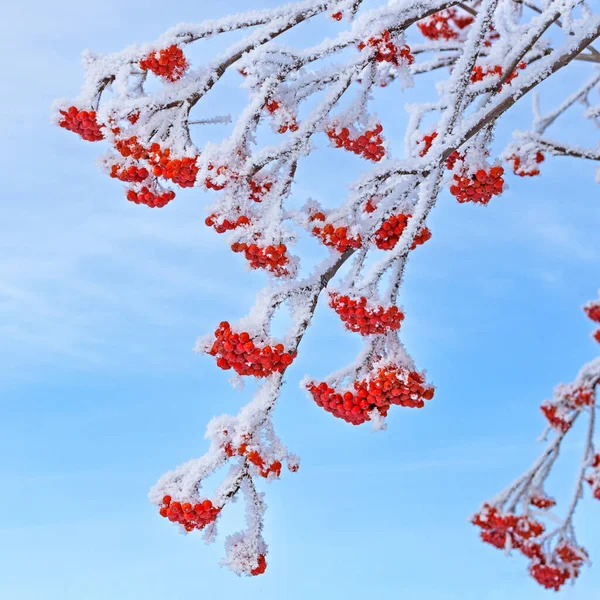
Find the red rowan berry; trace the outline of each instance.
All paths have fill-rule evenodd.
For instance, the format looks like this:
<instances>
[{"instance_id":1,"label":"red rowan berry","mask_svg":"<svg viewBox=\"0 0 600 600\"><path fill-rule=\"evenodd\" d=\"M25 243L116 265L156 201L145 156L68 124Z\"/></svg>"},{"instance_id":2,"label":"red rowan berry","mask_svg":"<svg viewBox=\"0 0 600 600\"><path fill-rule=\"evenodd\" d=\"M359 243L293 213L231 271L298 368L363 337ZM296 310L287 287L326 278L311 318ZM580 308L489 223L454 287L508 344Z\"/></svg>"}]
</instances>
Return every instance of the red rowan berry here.
<instances>
[{"instance_id":1,"label":"red rowan berry","mask_svg":"<svg viewBox=\"0 0 600 600\"><path fill-rule=\"evenodd\" d=\"M188 65L183 52L177 45L172 45L167 48L150 54L140 61L139 65L142 70L150 70L156 75L161 77L171 82L175 82L181 78L187 69Z\"/></svg>"}]
</instances>

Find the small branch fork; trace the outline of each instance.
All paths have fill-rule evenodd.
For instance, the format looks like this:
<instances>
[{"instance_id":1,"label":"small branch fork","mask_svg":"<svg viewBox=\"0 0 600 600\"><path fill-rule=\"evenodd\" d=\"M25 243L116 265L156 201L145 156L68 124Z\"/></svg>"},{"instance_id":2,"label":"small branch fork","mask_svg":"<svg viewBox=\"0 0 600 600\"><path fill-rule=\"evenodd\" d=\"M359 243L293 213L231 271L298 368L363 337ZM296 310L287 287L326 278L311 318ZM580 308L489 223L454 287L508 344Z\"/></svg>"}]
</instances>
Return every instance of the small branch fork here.
<instances>
[{"instance_id":1,"label":"small branch fork","mask_svg":"<svg viewBox=\"0 0 600 600\"><path fill-rule=\"evenodd\" d=\"M248 510L247 529L227 538L225 564L239 574L254 575L264 571L266 546L262 537L264 502L255 485L257 478L277 479L284 463L294 472L299 463L276 435L271 416L281 392L287 370L307 332L323 291L337 278L341 293L384 311L396 303L410 252L426 240L428 218L447 179L471 179L490 168L487 158L497 121L518 101L572 61L600 62L600 53L591 45L600 35L600 15L575 16L579 0L549 0L542 9L528 0L485 0L463 3L441 0L402 0L367 9L360 0L307 0L277 8L172 28L153 43L105 56L85 55L86 79L76 105L94 111L104 138L115 147L101 159L113 177L131 182L134 202L149 194L166 198L165 182L220 191L206 222L220 233L228 231L233 251L244 253L253 268L264 268L273 277L247 316L232 326L225 322L215 334L198 341L198 350L218 356L220 351L251 355L257 348L269 355L281 344L288 362L268 373L266 367L238 360L237 371L247 375L252 366L263 379L252 400L236 415L213 418L205 436L211 441L207 453L162 476L149 495L169 518L192 528L204 529L207 541L215 538L217 514L241 492ZM342 151L349 149L378 163L352 183L348 197L328 211L312 200L301 209L287 208L301 160L314 150L323 133ZM370 111L371 99L378 87L409 86L417 75L449 68L450 74L438 83L438 100L410 107L411 118L404 140L405 156L393 160L380 123ZM352 383L344 397L390 366L422 382L395 328L366 335L365 345L356 362L328 377L328 385ZM532 132L518 132L504 154L509 160L522 151L599 160L600 152L549 139L545 133L558 117L578 103L587 103L587 117L599 116L586 99L600 81L596 72L554 110L542 116L536 103ZM231 116L195 117L208 93L234 68L240 72L250 99L225 138L197 149L189 126L230 124ZM165 68L169 51L183 60L186 45L236 31L238 38L220 55L195 70L185 63L184 73L153 92L147 88L149 56ZM503 509L528 501L530 490L552 466L565 433L558 433L534 466L494 503ZM474 17L448 39L431 39L405 47L406 36L437 13ZM343 21L337 34L305 49L279 42L292 28L307 26L319 16ZM320 239L330 252L307 276L288 250L297 240L299 228ZM270 336L271 321L279 310L288 310L292 321L282 342ZM228 472L209 500L202 497L202 485L209 476L227 466ZM559 535L572 534L571 523L584 475L581 471L575 499ZM212 506L195 521L186 522L186 508L203 504ZM218 331L241 336L214 351ZM59 102L55 118L63 127L76 127L66 122L67 106ZM365 418L381 424L388 410L378 407ZM563 37L551 45L543 38L556 25ZM593 409L580 409L571 412L571 422L586 412L593 428ZM406 223L392 242L386 232L397 222ZM426 116L435 130L421 130ZM520 4L531 10L524 20ZM232 366L219 355L223 369ZM143 171L149 179L135 180Z\"/></svg>"}]
</instances>

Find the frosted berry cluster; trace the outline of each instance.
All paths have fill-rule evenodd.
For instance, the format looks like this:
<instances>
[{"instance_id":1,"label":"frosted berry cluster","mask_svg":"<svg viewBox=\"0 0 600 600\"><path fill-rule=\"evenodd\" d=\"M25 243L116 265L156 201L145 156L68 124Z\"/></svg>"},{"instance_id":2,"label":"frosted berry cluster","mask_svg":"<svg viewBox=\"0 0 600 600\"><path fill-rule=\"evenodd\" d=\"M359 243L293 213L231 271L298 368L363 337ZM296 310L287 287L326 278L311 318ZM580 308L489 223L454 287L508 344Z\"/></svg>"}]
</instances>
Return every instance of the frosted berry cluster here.
<instances>
[{"instance_id":1,"label":"frosted berry cluster","mask_svg":"<svg viewBox=\"0 0 600 600\"><path fill-rule=\"evenodd\" d=\"M385 151L381 134L384 128L378 123L372 130L367 130L361 135L355 138L351 138L350 131L347 127L343 127L338 130L335 128L328 129L326 133L336 148L342 147L347 150L375 162L379 162L385 156Z\"/></svg>"},{"instance_id":2,"label":"frosted berry cluster","mask_svg":"<svg viewBox=\"0 0 600 600\"><path fill-rule=\"evenodd\" d=\"M588 317L593 321L600 324L600 301L595 301L587 304L584 309ZM600 327L593 334L594 339L600 344Z\"/></svg>"},{"instance_id":3,"label":"frosted berry cluster","mask_svg":"<svg viewBox=\"0 0 600 600\"><path fill-rule=\"evenodd\" d=\"M530 504L535 507L544 510L554 507L556 505L556 501L552 498L545 495L536 495L530 498Z\"/></svg>"},{"instance_id":4,"label":"frosted berry cluster","mask_svg":"<svg viewBox=\"0 0 600 600\"><path fill-rule=\"evenodd\" d=\"M481 65L475 65L471 75L471 83L482 81L487 77L492 76L502 77L503 73L503 68L499 65L489 66L485 67ZM509 85L518 75L518 71L515 69L509 74L504 83ZM520 62L516 68L523 70L527 66L525 62ZM501 91L502 87L501 85L497 91Z\"/></svg>"},{"instance_id":5,"label":"frosted berry cluster","mask_svg":"<svg viewBox=\"0 0 600 600\"><path fill-rule=\"evenodd\" d=\"M294 132L299 128L294 115L290 114L288 110L284 109L278 101L274 100L270 100L265 105L265 107L270 114L278 117L279 126L277 130L278 133L283 134L287 132L288 130Z\"/></svg>"},{"instance_id":6,"label":"frosted berry cluster","mask_svg":"<svg viewBox=\"0 0 600 600\"><path fill-rule=\"evenodd\" d=\"M219 220L218 216L214 213L205 218L205 224L210 227L213 227L217 233L221 234L235 229L239 227L248 225L250 222L247 216L241 214L235 221L227 219Z\"/></svg>"},{"instance_id":7,"label":"frosted berry cluster","mask_svg":"<svg viewBox=\"0 0 600 600\"><path fill-rule=\"evenodd\" d=\"M370 47L375 49L375 60L378 62L384 62L393 64L395 66L399 66L402 64L411 65L414 61L414 57L411 53L411 49L408 45L404 45L399 48L392 40L389 30L384 30L380 36L370 37L366 43L362 42L358 45L359 50Z\"/></svg>"},{"instance_id":8,"label":"frosted berry cluster","mask_svg":"<svg viewBox=\"0 0 600 600\"><path fill-rule=\"evenodd\" d=\"M464 29L470 25L473 21L473 17L466 15L462 16L456 9L451 8L436 13L420 21L417 25L423 36L431 40L444 40L449 41L454 40L458 40L460 36L460 30Z\"/></svg>"},{"instance_id":9,"label":"frosted berry cluster","mask_svg":"<svg viewBox=\"0 0 600 600\"><path fill-rule=\"evenodd\" d=\"M287 266L289 263L289 259L287 255L287 248L285 244L273 245L262 247L253 243L249 244L244 242L236 242L231 245L233 252L244 254L252 269L263 269L268 271L277 277L283 276L289 273Z\"/></svg>"},{"instance_id":10,"label":"frosted berry cluster","mask_svg":"<svg viewBox=\"0 0 600 600\"><path fill-rule=\"evenodd\" d=\"M453 175L453 183L450 187L450 193L455 196L459 203L470 202L484 204L488 204L493 195L499 195L503 192L504 180L503 178L504 170L501 166L493 166L490 170L480 169L471 175L465 173Z\"/></svg>"},{"instance_id":11,"label":"frosted berry cluster","mask_svg":"<svg viewBox=\"0 0 600 600\"><path fill-rule=\"evenodd\" d=\"M511 155L507 160L513 163L513 172L520 177L535 176L540 174L540 171L537 165L544 161L545 158L543 152L538 151L532 156L520 156L516 154Z\"/></svg>"},{"instance_id":12,"label":"frosted berry cluster","mask_svg":"<svg viewBox=\"0 0 600 600\"><path fill-rule=\"evenodd\" d=\"M336 12L331 14L331 18L337 21L341 21L343 17L343 13L340 11Z\"/></svg>"},{"instance_id":13,"label":"frosted berry cluster","mask_svg":"<svg viewBox=\"0 0 600 600\"><path fill-rule=\"evenodd\" d=\"M318 383L308 382L307 388L317 405L332 413L336 417L354 425L358 425L370 420L372 411L376 410L382 417L386 416L391 405L395 405L413 408L423 408L425 400L431 400L434 395L433 387L426 385L424 377L420 374L414 371L407 372L392 363L379 369L373 376L355 382L352 388L344 391L338 391L325 382Z\"/></svg>"},{"instance_id":14,"label":"frosted berry cluster","mask_svg":"<svg viewBox=\"0 0 600 600\"><path fill-rule=\"evenodd\" d=\"M121 168L117 165L112 165L111 168L110 177L118 179L124 182L129 182L140 183L147 179L149 175L149 171L143 167L137 167L133 165Z\"/></svg>"},{"instance_id":15,"label":"frosted berry cluster","mask_svg":"<svg viewBox=\"0 0 600 600\"><path fill-rule=\"evenodd\" d=\"M422 147L419 153L419 156L423 157L427 154L431 147L434 141L438 134L435 131L430 134L425 135L419 144L423 146Z\"/></svg>"},{"instance_id":16,"label":"frosted berry cluster","mask_svg":"<svg viewBox=\"0 0 600 600\"><path fill-rule=\"evenodd\" d=\"M312 228L312 234L320 239L325 246L335 248L338 252L342 253L346 251L350 248L359 248L361 244L361 239L360 235L353 236L348 236L348 228L344 226L336 227L331 223L324 223L323 227L316 225ZM308 219L312 222L318 221L325 222L326 218L325 214L321 212L316 212Z\"/></svg>"},{"instance_id":17,"label":"frosted berry cluster","mask_svg":"<svg viewBox=\"0 0 600 600\"><path fill-rule=\"evenodd\" d=\"M160 515L172 522L178 523L184 527L186 531L190 532L195 529L201 530L216 519L221 509L214 506L210 500L205 500L200 503L196 503L193 505L189 502L172 501L171 496L165 495L159 510Z\"/></svg>"},{"instance_id":18,"label":"frosted berry cluster","mask_svg":"<svg viewBox=\"0 0 600 600\"><path fill-rule=\"evenodd\" d=\"M266 570L267 565L265 555L260 553L257 558L257 566L250 571L252 576L257 576L263 574Z\"/></svg>"},{"instance_id":19,"label":"frosted berry cluster","mask_svg":"<svg viewBox=\"0 0 600 600\"><path fill-rule=\"evenodd\" d=\"M63 117L59 122L60 127L64 128L77 134L84 140L94 142L102 140L104 136L101 130L101 126L97 121L97 116L95 111L91 110L81 110L74 106L70 106L66 111L61 110L60 113Z\"/></svg>"},{"instance_id":20,"label":"frosted berry cluster","mask_svg":"<svg viewBox=\"0 0 600 600\"><path fill-rule=\"evenodd\" d=\"M261 476L267 479L271 473L278 478L281 474L282 464L280 460L275 460L270 463L263 458L257 450L249 450L247 444L243 443L235 450L229 441L223 448L228 457L239 456L246 456L249 462L256 466Z\"/></svg>"},{"instance_id":21,"label":"frosted berry cluster","mask_svg":"<svg viewBox=\"0 0 600 600\"><path fill-rule=\"evenodd\" d=\"M152 156L150 160L153 165L153 174L172 181L176 184L183 188L193 187L199 170L196 164L197 157L172 158L170 148L162 149L159 144L153 143L150 149Z\"/></svg>"},{"instance_id":22,"label":"frosted berry cluster","mask_svg":"<svg viewBox=\"0 0 600 600\"><path fill-rule=\"evenodd\" d=\"M539 407L552 428L564 433L568 431L571 426L571 422L568 417L569 413L564 407L558 406L551 402L546 402Z\"/></svg>"},{"instance_id":23,"label":"frosted berry cluster","mask_svg":"<svg viewBox=\"0 0 600 600\"><path fill-rule=\"evenodd\" d=\"M141 187L138 191L131 189L127 191L126 196L128 200L137 204L143 204L151 208L162 208L172 200L175 198L176 194L171 190L160 192L154 191L146 186Z\"/></svg>"},{"instance_id":24,"label":"frosted berry cluster","mask_svg":"<svg viewBox=\"0 0 600 600\"><path fill-rule=\"evenodd\" d=\"M593 496L595 499L600 500L600 452L594 455L590 470L586 477L586 481L591 487Z\"/></svg>"},{"instance_id":25,"label":"frosted berry cluster","mask_svg":"<svg viewBox=\"0 0 600 600\"><path fill-rule=\"evenodd\" d=\"M373 306L365 297L353 298L333 292L330 295L330 305L340 317L348 330L364 335L382 334L388 331L395 331L399 329L404 318L404 315L397 306L393 305L387 308L380 306Z\"/></svg>"},{"instance_id":26,"label":"frosted berry cluster","mask_svg":"<svg viewBox=\"0 0 600 600\"><path fill-rule=\"evenodd\" d=\"M248 332L236 332L232 330L230 324L224 321L219 326L215 332L215 340L207 354L217 357L217 365L224 370L234 369L239 375L246 375L258 377L265 377L275 372L282 372L290 365L296 356L296 352L287 352L282 344L260 346L255 343Z\"/></svg>"},{"instance_id":27,"label":"frosted berry cluster","mask_svg":"<svg viewBox=\"0 0 600 600\"><path fill-rule=\"evenodd\" d=\"M569 580L577 577L582 564L588 560L587 552L582 548L570 543L565 539L560 540L551 553L543 552L541 544L538 540L545 530L544 526L530 516L507 513L503 513L496 507L485 504L480 512L472 518L472 523L481 529L481 540L501 550L518 550L530 560L529 571L533 578L541 585L547 589L559 590L561 586ZM549 501L539 508L548 508L554 505L553 499L546 499Z\"/></svg>"},{"instance_id":28,"label":"frosted berry cluster","mask_svg":"<svg viewBox=\"0 0 600 600\"><path fill-rule=\"evenodd\" d=\"M383 222L380 228L376 232L374 238L375 243L378 248L384 250L390 250L394 248L398 242L411 217L411 214L399 214L397 215L391 215L387 220ZM414 250L418 245L422 245L432 237L430 230L425 226L415 237L411 246L411 250Z\"/></svg>"},{"instance_id":29,"label":"frosted berry cluster","mask_svg":"<svg viewBox=\"0 0 600 600\"><path fill-rule=\"evenodd\" d=\"M168 48L152 53L140 61L139 65L142 70L148 70L170 82L178 81L184 74L188 66L185 56L182 50L177 45L171 45Z\"/></svg>"},{"instance_id":30,"label":"frosted berry cluster","mask_svg":"<svg viewBox=\"0 0 600 600\"><path fill-rule=\"evenodd\" d=\"M257 203L262 202L264 196L272 189L273 183L269 181L258 182L253 179L249 180L250 192L249 199Z\"/></svg>"}]
</instances>

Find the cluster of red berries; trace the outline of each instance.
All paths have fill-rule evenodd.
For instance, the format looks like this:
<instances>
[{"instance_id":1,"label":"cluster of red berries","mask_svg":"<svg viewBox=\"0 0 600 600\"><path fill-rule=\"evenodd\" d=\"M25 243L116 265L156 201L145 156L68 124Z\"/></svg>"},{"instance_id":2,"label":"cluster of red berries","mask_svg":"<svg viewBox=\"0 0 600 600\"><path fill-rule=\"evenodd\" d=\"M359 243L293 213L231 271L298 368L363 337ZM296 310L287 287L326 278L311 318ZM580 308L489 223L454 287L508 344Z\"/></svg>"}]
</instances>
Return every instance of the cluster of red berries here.
<instances>
[{"instance_id":1,"label":"cluster of red berries","mask_svg":"<svg viewBox=\"0 0 600 600\"><path fill-rule=\"evenodd\" d=\"M293 132L297 131L299 128L294 116L288 116L287 122L282 123L278 129L278 133L282 134L287 132L289 130ZM275 100L269 100L265 105L265 107L270 114L273 114L280 109L280 103Z\"/></svg>"},{"instance_id":2,"label":"cluster of red berries","mask_svg":"<svg viewBox=\"0 0 600 600\"><path fill-rule=\"evenodd\" d=\"M207 354L217 357L217 365L224 370L234 369L240 375L252 375L258 377L265 377L275 372L283 372L292 362L296 356L296 352L286 352L282 344L278 344L272 347L268 345L260 347L253 342L248 332L234 332L228 322L221 322L215 333L215 340Z\"/></svg>"},{"instance_id":3,"label":"cluster of red berries","mask_svg":"<svg viewBox=\"0 0 600 600\"><path fill-rule=\"evenodd\" d=\"M400 66L401 62L411 65L414 61L414 57L409 46L405 45L400 48L391 41L391 35L389 30L384 30L380 36L370 38L366 43L362 42L358 45L359 50L362 50L368 46L376 49L375 60L378 62L385 62L390 63L396 66Z\"/></svg>"},{"instance_id":4,"label":"cluster of red berries","mask_svg":"<svg viewBox=\"0 0 600 600\"><path fill-rule=\"evenodd\" d=\"M591 472L586 478L587 483L592 487L592 492L595 499L600 500L600 453L594 454L594 457L591 466Z\"/></svg>"},{"instance_id":5,"label":"cluster of red berries","mask_svg":"<svg viewBox=\"0 0 600 600\"><path fill-rule=\"evenodd\" d=\"M425 400L431 400L434 395L434 388L426 385L423 376L414 371L408 372L392 364L379 369L373 377L369 377L353 383L353 390L339 392L324 382L318 383L310 382L307 387L317 405L322 407L327 411L353 425L359 425L371 419L370 413L375 409L385 418L391 405L396 405L413 408L422 408Z\"/></svg>"},{"instance_id":6,"label":"cluster of red berries","mask_svg":"<svg viewBox=\"0 0 600 600\"><path fill-rule=\"evenodd\" d=\"M519 155L514 154L507 159L513 163L513 172L520 177L533 176L539 175L540 171L537 166L526 167L522 165L523 159ZM539 164L545 160L544 153L537 151L533 160L535 164Z\"/></svg>"},{"instance_id":7,"label":"cluster of red berries","mask_svg":"<svg viewBox=\"0 0 600 600\"><path fill-rule=\"evenodd\" d=\"M277 277L289 274L289 272L286 266L290 262L287 253L287 248L285 244L271 245L264 247L259 246L253 243L251 244L234 242L231 246L232 251L238 253L243 252L252 269L264 269L270 272Z\"/></svg>"},{"instance_id":8,"label":"cluster of red berries","mask_svg":"<svg viewBox=\"0 0 600 600\"><path fill-rule=\"evenodd\" d=\"M177 501L172 501L171 496L165 495L159 510L161 516L168 519L172 522L176 522L184 526L189 533L195 529L200 530L216 519L221 509L214 507L210 500L205 500L199 503L193 505L189 502L181 503Z\"/></svg>"},{"instance_id":9,"label":"cluster of red berries","mask_svg":"<svg viewBox=\"0 0 600 600\"><path fill-rule=\"evenodd\" d=\"M546 401L540 408L552 428L565 433L570 429L572 423L566 417L565 411L560 409L557 405Z\"/></svg>"},{"instance_id":10,"label":"cluster of red berries","mask_svg":"<svg viewBox=\"0 0 600 600\"><path fill-rule=\"evenodd\" d=\"M532 576L539 584L548 589L558 590L568 579L577 577L580 567L587 558L586 552L581 548L577 548L565 541L561 542L554 550L552 558L547 557L543 552L540 544L535 541L544 531L544 526L529 516L520 516L513 514L503 514L496 508L486 504L480 512L472 518L472 523L481 528L481 540L501 550L508 548L518 550L524 555L531 560L529 571Z\"/></svg>"},{"instance_id":11,"label":"cluster of red berries","mask_svg":"<svg viewBox=\"0 0 600 600\"><path fill-rule=\"evenodd\" d=\"M460 16L455 8L451 8L434 14L420 21L417 25L422 34L429 39L434 40L457 40L460 33L451 26L451 22L460 30L464 29L473 22L473 17L469 16Z\"/></svg>"},{"instance_id":12,"label":"cluster of red berries","mask_svg":"<svg viewBox=\"0 0 600 600\"><path fill-rule=\"evenodd\" d=\"M365 131L363 134L354 139L350 138L350 132L348 128L342 127L338 132L336 128L329 129L326 133L333 142L336 148L342 147L349 151L373 161L378 162L385 156L385 149L383 145L383 140L380 135L384 128L378 123L373 129Z\"/></svg>"},{"instance_id":13,"label":"cluster of red berries","mask_svg":"<svg viewBox=\"0 0 600 600\"><path fill-rule=\"evenodd\" d=\"M140 61L139 65L142 70L148 70L161 77L171 82L179 80L183 75L188 66L184 53L177 45L172 45L167 48L151 54Z\"/></svg>"},{"instance_id":14,"label":"cluster of red berries","mask_svg":"<svg viewBox=\"0 0 600 600\"><path fill-rule=\"evenodd\" d=\"M600 301L588 303L584 308L587 315L591 320L597 323L600 323ZM594 332L593 336L596 341L600 344L600 328Z\"/></svg>"},{"instance_id":15,"label":"cluster of red berries","mask_svg":"<svg viewBox=\"0 0 600 600\"><path fill-rule=\"evenodd\" d=\"M503 68L499 65L484 67L480 65L476 65L473 69L471 76L471 82L473 83L478 82L489 76L497 75L498 77L502 77L503 73ZM518 75L517 70L513 70L507 77L505 83L510 84ZM526 68L526 62L520 62L517 67L517 68L522 70ZM502 88L502 85L499 89L499 92Z\"/></svg>"},{"instance_id":16,"label":"cluster of red berries","mask_svg":"<svg viewBox=\"0 0 600 600\"><path fill-rule=\"evenodd\" d=\"M127 191L126 196L128 200L137 204L144 204L152 208L162 208L172 200L175 198L176 194L172 190L168 190L161 193L157 193L146 186L137 191L131 189Z\"/></svg>"},{"instance_id":17,"label":"cluster of red berries","mask_svg":"<svg viewBox=\"0 0 600 600\"><path fill-rule=\"evenodd\" d=\"M337 21L341 21L343 17L343 13L340 11L331 14L331 18Z\"/></svg>"},{"instance_id":18,"label":"cluster of red berries","mask_svg":"<svg viewBox=\"0 0 600 600\"><path fill-rule=\"evenodd\" d=\"M329 223L325 223L323 227L315 226L312 230L312 234L320 239L325 246L335 248L338 252L342 253L346 252L349 248L359 248L361 244L361 239L360 235L353 237L348 237L348 228L344 226L335 228L333 224ZM308 219L312 222L317 221L325 222L326 218L322 212L316 212Z\"/></svg>"},{"instance_id":19,"label":"cluster of red berries","mask_svg":"<svg viewBox=\"0 0 600 600\"><path fill-rule=\"evenodd\" d=\"M118 179L124 182L130 182L139 183L145 180L149 176L149 172L145 167L139 168L133 165L126 168L119 169L119 165L113 164L111 167L110 177Z\"/></svg>"},{"instance_id":20,"label":"cluster of red berries","mask_svg":"<svg viewBox=\"0 0 600 600\"><path fill-rule=\"evenodd\" d=\"M196 163L198 157L184 157L180 159L171 157L171 151L169 148L161 149L159 144L153 143L150 149L153 155L150 160L153 165L153 172L155 176L159 176L171 181L183 188L189 187L193 187L199 170Z\"/></svg>"},{"instance_id":21,"label":"cluster of red berries","mask_svg":"<svg viewBox=\"0 0 600 600\"><path fill-rule=\"evenodd\" d=\"M218 221L217 215L213 213L205 219L205 224L210 227L213 227L217 233L221 234L235 229L241 226L248 225L250 222L248 218L244 215L239 216L236 221L232 221L225 219L221 222Z\"/></svg>"},{"instance_id":22,"label":"cluster of red berries","mask_svg":"<svg viewBox=\"0 0 600 600\"><path fill-rule=\"evenodd\" d=\"M396 215L391 215L381 226L375 234L374 240L378 248L382 250L390 250L394 248L398 242L412 215L408 214L400 214ZM418 245L422 245L432 237L430 230L425 226L415 237L411 246L411 250L414 250Z\"/></svg>"},{"instance_id":23,"label":"cluster of red berries","mask_svg":"<svg viewBox=\"0 0 600 600\"><path fill-rule=\"evenodd\" d=\"M205 185L207 189L211 189L216 191L220 191L224 189L228 182L228 178L234 178L237 176L235 174L229 173L229 169L226 165L222 165L215 168L213 164L209 163L208 167L207 167L209 171L215 171L216 176L222 178L222 183L216 182L211 176L205 177Z\"/></svg>"},{"instance_id":24,"label":"cluster of red berries","mask_svg":"<svg viewBox=\"0 0 600 600\"><path fill-rule=\"evenodd\" d=\"M266 570L267 565L266 560L264 554L260 554L257 558L257 566L253 569L250 572L252 576L257 576L264 573Z\"/></svg>"},{"instance_id":25,"label":"cluster of red berries","mask_svg":"<svg viewBox=\"0 0 600 600\"><path fill-rule=\"evenodd\" d=\"M353 298L333 292L330 295L330 305L340 317L350 331L357 332L364 336L375 334L381 334L399 329L404 319L404 315L397 306L393 305L388 308L381 306L370 306L366 297Z\"/></svg>"},{"instance_id":26,"label":"cluster of red berries","mask_svg":"<svg viewBox=\"0 0 600 600\"><path fill-rule=\"evenodd\" d=\"M551 508L556 505L556 501L554 499L544 495L537 495L530 498L530 504L535 507L544 510Z\"/></svg>"},{"instance_id":27,"label":"cluster of red berries","mask_svg":"<svg viewBox=\"0 0 600 600\"><path fill-rule=\"evenodd\" d=\"M435 131L430 134L424 136L422 141L423 147L419 153L419 156L424 157L430 149L432 145L434 140L438 135Z\"/></svg>"},{"instance_id":28,"label":"cluster of red berries","mask_svg":"<svg viewBox=\"0 0 600 600\"><path fill-rule=\"evenodd\" d=\"M273 461L268 465L258 451L254 450L248 451L247 444L242 443L236 451L228 441L223 448L225 453L230 457L237 455L242 456L246 456L249 462L255 465L259 470L261 476L267 478L270 473L274 473L277 478L281 476L282 463L278 460Z\"/></svg>"},{"instance_id":29,"label":"cluster of red berries","mask_svg":"<svg viewBox=\"0 0 600 600\"><path fill-rule=\"evenodd\" d=\"M265 181L260 183L256 182L253 178L249 182L250 188L250 192L249 199L257 203L262 202L263 196L269 192L272 189L273 183L269 181Z\"/></svg>"},{"instance_id":30,"label":"cluster of red berries","mask_svg":"<svg viewBox=\"0 0 600 600\"><path fill-rule=\"evenodd\" d=\"M59 123L60 127L64 128L77 134L85 140L93 142L103 140L103 136L101 128L96 119L96 111L79 110L76 106L71 106L65 111L61 110L59 114L63 115L63 119Z\"/></svg>"},{"instance_id":31,"label":"cluster of red berries","mask_svg":"<svg viewBox=\"0 0 600 600\"><path fill-rule=\"evenodd\" d=\"M125 139L119 139L115 141L115 148L125 158L131 157L136 160L147 160L151 157L150 151L138 142L137 136L133 136Z\"/></svg>"},{"instance_id":32,"label":"cluster of red berries","mask_svg":"<svg viewBox=\"0 0 600 600\"><path fill-rule=\"evenodd\" d=\"M458 174L454 174L453 179L454 183L450 187L450 193L455 196L459 203L470 202L483 204L487 204L494 195L499 195L503 192L504 181L503 177L504 169L499 166L493 166L488 172L484 169L479 169L474 175Z\"/></svg>"}]
</instances>

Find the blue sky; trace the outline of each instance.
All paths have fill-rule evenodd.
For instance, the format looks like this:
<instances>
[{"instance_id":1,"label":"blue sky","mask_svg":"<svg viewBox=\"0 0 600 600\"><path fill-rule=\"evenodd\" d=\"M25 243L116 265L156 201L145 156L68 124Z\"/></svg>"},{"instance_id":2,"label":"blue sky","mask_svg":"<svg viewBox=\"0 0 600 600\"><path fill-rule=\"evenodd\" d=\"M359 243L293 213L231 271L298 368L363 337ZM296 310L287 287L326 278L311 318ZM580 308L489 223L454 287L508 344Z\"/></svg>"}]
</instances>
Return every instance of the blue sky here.
<instances>
[{"instance_id":1,"label":"blue sky","mask_svg":"<svg viewBox=\"0 0 600 600\"><path fill-rule=\"evenodd\" d=\"M422 411L393 410L385 434L348 426L320 409L297 388L304 373L320 376L343 365L359 350L359 342L323 308L292 369L275 418L282 439L302 457L301 470L267 486L269 567L262 578L240 579L218 566L224 536L241 523L239 504L223 515L218 543L207 547L195 536L181 536L158 517L146 498L147 490L165 470L205 451L204 426L214 414L237 411L249 394L232 390L210 359L192 353L195 338L222 320L242 317L265 280L261 274L245 272L243 263L203 223L208 196L201 192L183 193L165 209L154 211L126 203L119 186L94 166L99 148L48 124L50 105L55 96L76 96L81 79L79 54L85 47L102 53L154 38L172 24L225 14L215 3L182 1L173 6L154 0L44 3L38 0L4 7L0 31L5 62L0 97L4 203L0 241L0 397L4 406L0 427L0 597L12 600L109 600L230 597L288 599L341 597L424 600L534 600L550 596L526 575L525 562L483 546L467 518L479 505L524 469L540 449L534 441L543 425L538 406L557 382L568 381L598 352L580 305L595 296L600 280L600 215L592 165L562 158L543 164L543 177L531 181L509 177L510 188L487 207L460 206L445 192L430 219L433 239L413 254L400 298L408 316L403 327L405 345L438 388L435 399ZM295 190L300 201L311 195L325 202L344 188L326 174L351 164L327 149L330 170L323 170L323 160L309 158ZM399 141L404 127L403 104L423 97L419 88L400 96L394 88L377 105L391 141ZM581 544L600 562L599 504L587 498L577 516ZM600 567L591 568L561 597L580 600L600 600ZM562 120L553 135L594 145L598 134L575 115ZM564 449L564 462L553 480L557 496L568 493L580 448L576 440ZM587 66L581 66L546 87L548 94L564 92L567 83L585 80ZM529 103L514 109L498 136L529 122ZM242 102L227 94L206 107L207 114L236 108ZM249 5L238 0L226 4L229 12ZM175 405L185 411L185 418L169 418ZM277 5L256 0L252 7Z\"/></svg>"}]
</instances>

